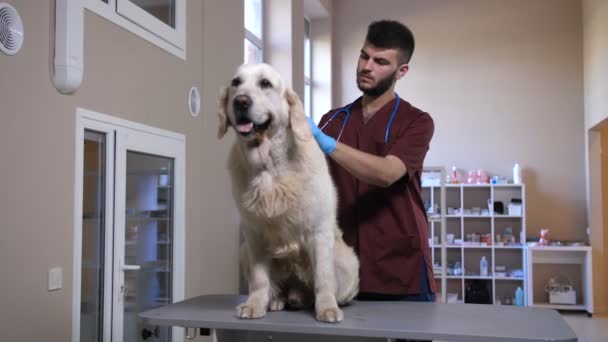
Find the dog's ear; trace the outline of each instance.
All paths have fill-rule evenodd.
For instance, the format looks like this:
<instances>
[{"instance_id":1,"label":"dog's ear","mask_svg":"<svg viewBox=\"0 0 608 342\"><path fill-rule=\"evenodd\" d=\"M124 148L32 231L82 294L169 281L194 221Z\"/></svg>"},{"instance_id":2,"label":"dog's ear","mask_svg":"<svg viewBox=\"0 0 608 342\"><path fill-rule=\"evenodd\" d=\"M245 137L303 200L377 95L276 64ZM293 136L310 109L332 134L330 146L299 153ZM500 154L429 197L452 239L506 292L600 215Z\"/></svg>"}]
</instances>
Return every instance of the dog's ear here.
<instances>
[{"instance_id":1,"label":"dog's ear","mask_svg":"<svg viewBox=\"0 0 608 342\"><path fill-rule=\"evenodd\" d=\"M295 137L299 139L304 140L308 139L312 137L310 126L307 120L305 115L303 106L301 101L298 95L291 89L287 88L285 92L285 97L289 106L289 121L291 129Z\"/></svg>"},{"instance_id":2,"label":"dog's ear","mask_svg":"<svg viewBox=\"0 0 608 342\"><path fill-rule=\"evenodd\" d=\"M218 117L219 121L218 126L218 139L220 139L226 134L228 127L229 123L227 113L228 105L227 107L228 101L228 87L223 87L220 92L218 103Z\"/></svg>"}]
</instances>

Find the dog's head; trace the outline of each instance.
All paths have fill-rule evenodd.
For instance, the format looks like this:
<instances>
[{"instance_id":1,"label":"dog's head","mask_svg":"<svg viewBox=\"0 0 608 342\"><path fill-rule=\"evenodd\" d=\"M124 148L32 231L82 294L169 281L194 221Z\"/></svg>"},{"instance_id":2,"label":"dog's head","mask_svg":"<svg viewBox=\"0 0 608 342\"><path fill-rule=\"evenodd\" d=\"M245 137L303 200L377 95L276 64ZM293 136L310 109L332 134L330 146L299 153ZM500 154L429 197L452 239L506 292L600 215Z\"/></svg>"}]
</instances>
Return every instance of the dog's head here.
<instances>
[{"instance_id":1,"label":"dog's head","mask_svg":"<svg viewBox=\"0 0 608 342\"><path fill-rule=\"evenodd\" d=\"M229 86L222 89L220 96L218 138L222 138L227 131L228 127L232 126L239 138L248 142L261 141L271 137L284 129L289 128L300 138L304 138L310 134L310 129L306 120L301 102L293 90L286 87L278 72L268 64L245 64L239 67Z\"/></svg>"}]
</instances>

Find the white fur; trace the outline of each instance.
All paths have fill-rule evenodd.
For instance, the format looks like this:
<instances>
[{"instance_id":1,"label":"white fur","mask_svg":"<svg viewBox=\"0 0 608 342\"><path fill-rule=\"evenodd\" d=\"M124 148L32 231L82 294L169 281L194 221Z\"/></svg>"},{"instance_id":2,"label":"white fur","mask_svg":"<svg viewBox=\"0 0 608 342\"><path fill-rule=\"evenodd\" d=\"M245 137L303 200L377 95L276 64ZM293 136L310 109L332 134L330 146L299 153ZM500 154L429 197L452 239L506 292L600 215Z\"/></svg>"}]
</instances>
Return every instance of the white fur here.
<instances>
[{"instance_id":1,"label":"white fur","mask_svg":"<svg viewBox=\"0 0 608 342\"><path fill-rule=\"evenodd\" d=\"M278 73L269 64L241 65L236 74L241 84L223 89L220 101L218 138L221 138L236 121L232 103L236 95L248 95L252 100L249 116L254 123L261 124L271 118L271 123L266 131L243 136L239 134L230 154L228 165L233 185L233 195L245 224L245 241L241 249L241 261L249 286L249 299L236 309L240 318L255 318L264 316L267 310L281 310L287 305L302 307L314 304L318 321L339 322L344 316L338 305L350 302L358 291L358 260L352 249L344 243L336 218L337 196L325 158L311 134L300 100L292 90L285 87ZM259 85L262 79L268 80L273 86L264 88Z\"/></svg>"}]
</instances>

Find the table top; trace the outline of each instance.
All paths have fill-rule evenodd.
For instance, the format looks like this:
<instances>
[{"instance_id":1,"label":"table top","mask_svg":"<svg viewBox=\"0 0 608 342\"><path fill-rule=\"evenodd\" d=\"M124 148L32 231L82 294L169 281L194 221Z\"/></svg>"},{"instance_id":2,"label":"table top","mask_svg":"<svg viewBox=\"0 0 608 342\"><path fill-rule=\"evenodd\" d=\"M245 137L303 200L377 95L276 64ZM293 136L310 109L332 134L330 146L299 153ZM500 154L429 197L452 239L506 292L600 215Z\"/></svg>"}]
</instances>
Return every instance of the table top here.
<instances>
[{"instance_id":1,"label":"table top","mask_svg":"<svg viewBox=\"0 0 608 342\"><path fill-rule=\"evenodd\" d=\"M527 247L528 250L537 251L581 251L586 252L591 251L591 246L566 246L568 245L559 246L555 245L551 246L529 245Z\"/></svg>"},{"instance_id":2,"label":"table top","mask_svg":"<svg viewBox=\"0 0 608 342\"><path fill-rule=\"evenodd\" d=\"M313 310L268 312L265 317L258 319L239 319L236 315L236 306L246 300L247 296L231 295L204 295L144 312L139 314L146 324L152 325L254 331L267 331L286 333L411 339L478 342L497 341L577 341L577 337L558 312L550 309L493 305L469 304L444 304L440 303L355 301L344 308L344 320L339 323L323 323L315 320Z\"/></svg>"}]
</instances>

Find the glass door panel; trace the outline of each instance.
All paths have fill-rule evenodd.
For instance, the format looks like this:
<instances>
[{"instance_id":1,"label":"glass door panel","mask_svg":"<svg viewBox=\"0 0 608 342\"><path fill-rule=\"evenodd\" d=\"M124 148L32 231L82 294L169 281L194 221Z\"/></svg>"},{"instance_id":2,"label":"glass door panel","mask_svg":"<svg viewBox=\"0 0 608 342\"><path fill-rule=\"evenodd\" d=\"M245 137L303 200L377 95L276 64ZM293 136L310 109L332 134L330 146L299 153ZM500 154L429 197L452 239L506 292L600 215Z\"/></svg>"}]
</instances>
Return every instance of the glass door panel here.
<instances>
[{"instance_id":1,"label":"glass door panel","mask_svg":"<svg viewBox=\"0 0 608 342\"><path fill-rule=\"evenodd\" d=\"M83 187L82 210L82 249L80 302L80 342L102 342L103 334L104 296L103 286L104 282L105 234L105 194L106 176L105 172L106 140L106 134L87 130L84 133L83 162Z\"/></svg>"},{"instance_id":2,"label":"glass door panel","mask_svg":"<svg viewBox=\"0 0 608 342\"><path fill-rule=\"evenodd\" d=\"M124 330L123 341L170 341L170 329L165 327L145 326L137 317L137 313L171 303L172 286L173 214L173 187L174 159L129 150L126 154L126 178L124 244L124 258L125 262L124 283Z\"/></svg>"}]
</instances>

